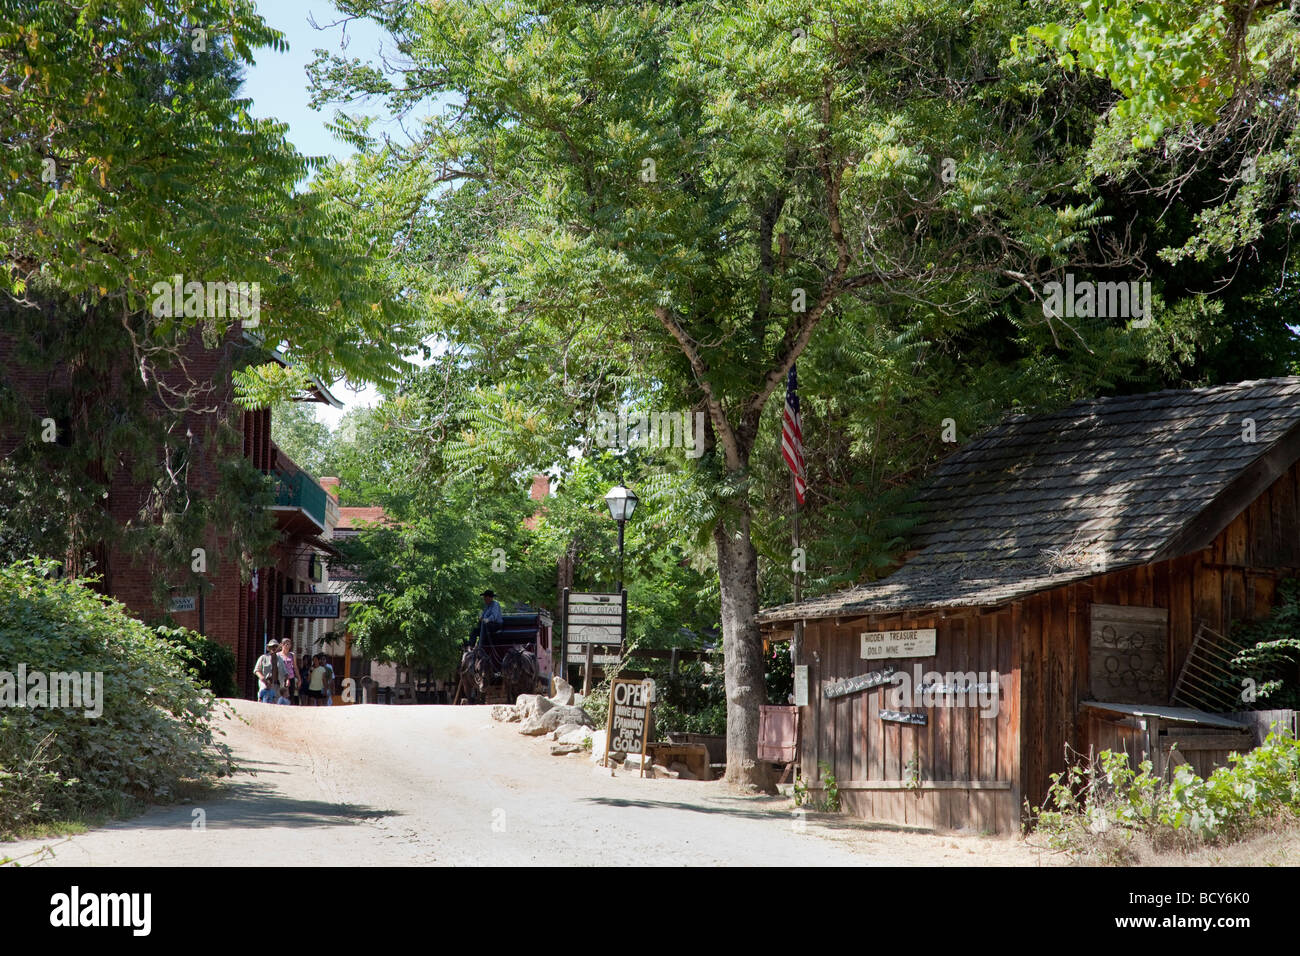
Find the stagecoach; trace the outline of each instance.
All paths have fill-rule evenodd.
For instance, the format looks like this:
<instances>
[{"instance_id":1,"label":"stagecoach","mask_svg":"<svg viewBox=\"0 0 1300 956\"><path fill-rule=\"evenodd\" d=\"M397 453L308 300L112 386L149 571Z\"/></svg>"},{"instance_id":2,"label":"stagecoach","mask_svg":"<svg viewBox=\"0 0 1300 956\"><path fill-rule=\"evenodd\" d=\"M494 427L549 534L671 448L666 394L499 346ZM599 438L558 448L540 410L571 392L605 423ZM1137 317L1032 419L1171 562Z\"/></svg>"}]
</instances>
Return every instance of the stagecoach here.
<instances>
[{"instance_id":1,"label":"stagecoach","mask_svg":"<svg viewBox=\"0 0 1300 956\"><path fill-rule=\"evenodd\" d=\"M494 632L487 633L479 645L468 648L462 658L454 704L513 703L520 694L549 692L552 673L552 618L545 609L503 615L503 625Z\"/></svg>"}]
</instances>

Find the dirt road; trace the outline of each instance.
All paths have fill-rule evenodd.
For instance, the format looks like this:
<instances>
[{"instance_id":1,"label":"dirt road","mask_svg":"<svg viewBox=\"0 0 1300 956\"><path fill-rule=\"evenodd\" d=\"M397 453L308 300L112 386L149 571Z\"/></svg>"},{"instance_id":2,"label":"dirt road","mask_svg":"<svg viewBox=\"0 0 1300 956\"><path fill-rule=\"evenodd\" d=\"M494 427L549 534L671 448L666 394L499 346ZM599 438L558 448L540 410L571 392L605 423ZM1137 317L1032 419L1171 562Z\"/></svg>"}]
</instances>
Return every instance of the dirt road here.
<instances>
[{"instance_id":1,"label":"dirt road","mask_svg":"<svg viewBox=\"0 0 1300 956\"><path fill-rule=\"evenodd\" d=\"M810 815L800 830L787 797L754 798L731 795L722 783L640 779L634 774L596 772L586 755L550 757L549 742L519 736L515 725L492 722L485 707L387 706L293 708L234 701L239 718L221 721L239 764L253 772L224 782L200 803L167 807L57 843L49 840L0 845L0 856L16 857L53 843L54 855L36 865L477 865L596 865L619 862L653 865L1036 865L1047 862L1015 839L901 832L869 827L841 816Z\"/></svg>"}]
</instances>

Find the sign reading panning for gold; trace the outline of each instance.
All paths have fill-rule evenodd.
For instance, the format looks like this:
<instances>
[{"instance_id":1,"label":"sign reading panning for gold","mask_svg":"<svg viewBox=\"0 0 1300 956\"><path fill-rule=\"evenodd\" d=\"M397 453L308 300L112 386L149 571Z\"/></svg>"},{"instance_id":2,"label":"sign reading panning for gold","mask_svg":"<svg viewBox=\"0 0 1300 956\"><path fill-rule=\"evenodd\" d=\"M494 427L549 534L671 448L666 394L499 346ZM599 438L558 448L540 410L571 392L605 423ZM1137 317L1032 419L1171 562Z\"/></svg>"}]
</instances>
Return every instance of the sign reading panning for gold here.
<instances>
[{"instance_id":1,"label":"sign reading panning for gold","mask_svg":"<svg viewBox=\"0 0 1300 956\"><path fill-rule=\"evenodd\" d=\"M906 657L926 657L936 654L937 629L893 630L861 633L861 659L886 659Z\"/></svg>"}]
</instances>

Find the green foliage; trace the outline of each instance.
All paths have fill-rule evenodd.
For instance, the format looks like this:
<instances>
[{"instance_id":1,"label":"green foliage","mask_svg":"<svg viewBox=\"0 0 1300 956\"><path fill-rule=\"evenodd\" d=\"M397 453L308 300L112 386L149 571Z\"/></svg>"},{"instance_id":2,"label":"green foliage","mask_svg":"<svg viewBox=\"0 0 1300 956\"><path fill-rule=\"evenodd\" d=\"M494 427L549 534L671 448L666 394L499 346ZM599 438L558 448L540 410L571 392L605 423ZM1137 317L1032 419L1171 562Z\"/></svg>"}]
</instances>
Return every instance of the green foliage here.
<instances>
[{"instance_id":1,"label":"green foliage","mask_svg":"<svg viewBox=\"0 0 1300 956\"><path fill-rule=\"evenodd\" d=\"M1271 709L1276 708L1300 709L1300 579L1289 578L1279 582L1274 606L1269 616L1261 621L1240 624L1234 629L1233 638L1245 648L1234 659L1233 668L1241 676L1251 679L1255 685L1254 707ZM1241 683L1231 688L1233 694L1241 693Z\"/></svg>"},{"instance_id":2,"label":"green foliage","mask_svg":"<svg viewBox=\"0 0 1300 956\"><path fill-rule=\"evenodd\" d=\"M23 664L28 672L76 672L102 675L102 714L88 718L82 709L0 707L0 832L66 815L82 814L117 805L120 800L159 801L173 797L180 782L230 771L228 749L214 742L211 721L215 698L188 676L190 654L129 616L121 605L94 593L83 581L53 578L54 565L20 562L0 569L0 669L14 673Z\"/></svg>"},{"instance_id":3,"label":"green foliage","mask_svg":"<svg viewBox=\"0 0 1300 956\"><path fill-rule=\"evenodd\" d=\"M701 661L680 661L676 677L671 676L669 661L653 660L648 668L656 683L656 700L654 708L655 735L657 739L667 739L668 733L692 733L721 735L726 733L726 700L721 658L719 657L707 669ZM635 659L639 666L647 666L639 659Z\"/></svg>"},{"instance_id":4,"label":"green foliage","mask_svg":"<svg viewBox=\"0 0 1300 956\"><path fill-rule=\"evenodd\" d=\"M1300 13L1293 5L1231 0L1077 0L1072 14L1027 31L1054 51L1061 65L1105 76L1118 96L1099 119L1087 163L1092 176L1129 179L1134 191L1157 193L1168 210L1173 196L1187 196L1195 223L1191 234L1161 251L1166 260L1214 261L1217 255L1271 247L1270 224L1289 233L1296 210L1288 189L1300 165L1300 105L1293 94L1300 76Z\"/></svg>"},{"instance_id":5,"label":"green foliage","mask_svg":"<svg viewBox=\"0 0 1300 956\"><path fill-rule=\"evenodd\" d=\"M1127 754L1102 751L1095 761L1072 765L1066 772L1054 774L1045 807L1032 810L1034 825L1051 846L1083 859L1098 858L1108 862L1132 862L1141 838L1157 849L1173 846L1185 849L1239 839L1257 829L1276 822L1295 823L1300 815L1300 744L1287 733L1276 730L1268 735L1263 745L1244 754L1231 754L1229 766L1216 768L1204 781L1185 764L1176 768L1169 783L1153 775L1151 761L1143 760L1135 770Z\"/></svg>"},{"instance_id":6,"label":"green foliage","mask_svg":"<svg viewBox=\"0 0 1300 956\"><path fill-rule=\"evenodd\" d=\"M840 812L841 806L837 780L829 763L823 761L818 764L821 772L822 786L825 795L818 809L834 813Z\"/></svg>"},{"instance_id":7,"label":"green foliage","mask_svg":"<svg viewBox=\"0 0 1300 956\"><path fill-rule=\"evenodd\" d=\"M767 703L774 705L789 705L789 697L793 692L793 663L791 659L789 642L776 642L771 645L771 652L765 667L765 679L767 694Z\"/></svg>"},{"instance_id":8,"label":"green foliage","mask_svg":"<svg viewBox=\"0 0 1300 956\"><path fill-rule=\"evenodd\" d=\"M183 650L188 656L190 672L199 686L212 692L215 697L233 698L240 695L235 675L236 663L234 652L225 646L186 628L171 628L159 627L158 632L160 637Z\"/></svg>"},{"instance_id":9,"label":"green foliage","mask_svg":"<svg viewBox=\"0 0 1300 956\"><path fill-rule=\"evenodd\" d=\"M329 427L316 419L312 403L288 401L275 404L271 409L272 441L300 467L316 477L329 475L330 448L332 437Z\"/></svg>"}]
</instances>

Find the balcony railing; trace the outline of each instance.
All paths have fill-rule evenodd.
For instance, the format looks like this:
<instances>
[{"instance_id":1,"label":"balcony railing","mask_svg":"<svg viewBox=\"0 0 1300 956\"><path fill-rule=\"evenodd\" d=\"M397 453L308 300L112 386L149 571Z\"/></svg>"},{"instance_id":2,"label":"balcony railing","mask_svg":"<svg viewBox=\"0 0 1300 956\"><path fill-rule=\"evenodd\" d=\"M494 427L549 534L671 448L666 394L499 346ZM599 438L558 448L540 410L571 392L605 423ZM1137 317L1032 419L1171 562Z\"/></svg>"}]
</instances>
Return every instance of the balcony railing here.
<instances>
[{"instance_id":1,"label":"balcony railing","mask_svg":"<svg viewBox=\"0 0 1300 956\"><path fill-rule=\"evenodd\" d=\"M327 493L319 484L306 473L301 471L291 472L277 471L273 473L276 506L294 507L300 509L322 528L326 526Z\"/></svg>"}]
</instances>

